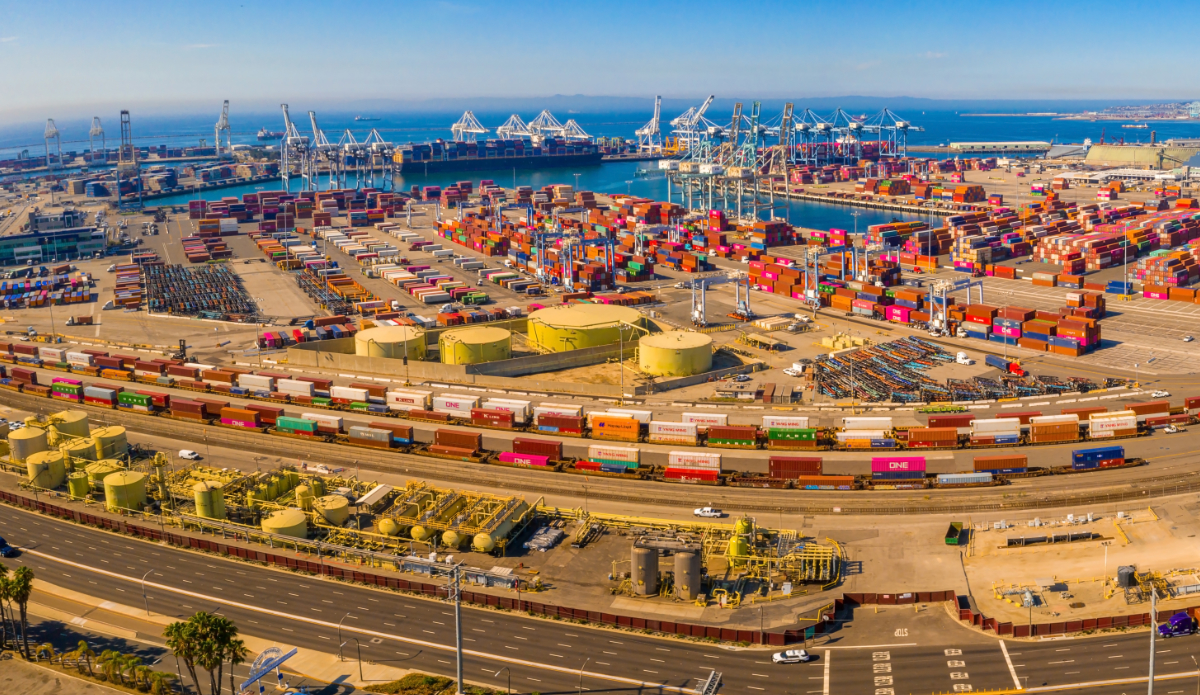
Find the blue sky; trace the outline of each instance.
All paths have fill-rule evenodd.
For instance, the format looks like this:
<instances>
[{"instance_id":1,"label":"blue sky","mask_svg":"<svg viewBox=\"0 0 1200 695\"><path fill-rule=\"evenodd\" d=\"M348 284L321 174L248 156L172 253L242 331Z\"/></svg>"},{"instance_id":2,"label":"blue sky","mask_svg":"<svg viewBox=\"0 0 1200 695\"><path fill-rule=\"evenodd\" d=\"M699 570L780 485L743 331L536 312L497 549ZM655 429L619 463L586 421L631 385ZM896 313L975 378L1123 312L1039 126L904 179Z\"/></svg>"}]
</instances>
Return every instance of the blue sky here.
<instances>
[{"instance_id":1,"label":"blue sky","mask_svg":"<svg viewBox=\"0 0 1200 695\"><path fill-rule=\"evenodd\" d=\"M409 2L270 0L143 1L63 0L52 3L0 0L0 124L49 117L86 117L92 110L211 111L225 98L244 108L275 108L284 101L323 106L390 103L449 97L538 96L556 94L697 98L709 93L738 98L795 98L848 95L909 96L948 99L1199 99L1186 31L1169 28L1192 26L1200 16L1200 4L1141 5L1137 2L1076 1L1032 2L666 2L614 0L607 2L440 0Z\"/></svg>"}]
</instances>

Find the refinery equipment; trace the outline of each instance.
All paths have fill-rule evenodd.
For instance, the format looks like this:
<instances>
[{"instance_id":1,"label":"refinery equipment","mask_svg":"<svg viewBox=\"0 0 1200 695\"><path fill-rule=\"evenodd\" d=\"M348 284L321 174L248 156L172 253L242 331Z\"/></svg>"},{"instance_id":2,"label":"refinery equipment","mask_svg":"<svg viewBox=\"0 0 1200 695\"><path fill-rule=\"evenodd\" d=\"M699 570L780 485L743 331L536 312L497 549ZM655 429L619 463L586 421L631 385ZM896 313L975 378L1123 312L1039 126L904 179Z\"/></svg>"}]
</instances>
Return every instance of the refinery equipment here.
<instances>
[{"instance_id":1,"label":"refinery equipment","mask_svg":"<svg viewBox=\"0 0 1200 695\"><path fill-rule=\"evenodd\" d=\"M128 510L139 511L143 510L146 505L147 497L146 485L147 479L145 474L137 471L122 470L109 473L103 479L103 485L106 508L110 511Z\"/></svg>"},{"instance_id":2,"label":"refinery equipment","mask_svg":"<svg viewBox=\"0 0 1200 695\"><path fill-rule=\"evenodd\" d=\"M228 155L232 155L231 129L228 117L229 109L229 100L224 100L221 114L218 121L214 127L214 141L216 154L219 159L222 155L223 150L221 134L225 132L225 141L224 152Z\"/></svg>"},{"instance_id":3,"label":"refinery equipment","mask_svg":"<svg viewBox=\"0 0 1200 695\"><path fill-rule=\"evenodd\" d=\"M9 433L8 438L10 449L10 457L14 462L24 463L31 455L48 450L48 432L40 427L27 426Z\"/></svg>"},{"instance_id":4,"label":"refinery equipment","mask_svg":"<svg viewBox=\"0 0 1200 695\"><path fill-rule=\"evenodd\" d=\"M656 96L652 119L636 131L639 141L638 147L640 152L652 154L660 154L664 148L660 126L661 106L662 96Z\"/></svg>"}]
</instances>

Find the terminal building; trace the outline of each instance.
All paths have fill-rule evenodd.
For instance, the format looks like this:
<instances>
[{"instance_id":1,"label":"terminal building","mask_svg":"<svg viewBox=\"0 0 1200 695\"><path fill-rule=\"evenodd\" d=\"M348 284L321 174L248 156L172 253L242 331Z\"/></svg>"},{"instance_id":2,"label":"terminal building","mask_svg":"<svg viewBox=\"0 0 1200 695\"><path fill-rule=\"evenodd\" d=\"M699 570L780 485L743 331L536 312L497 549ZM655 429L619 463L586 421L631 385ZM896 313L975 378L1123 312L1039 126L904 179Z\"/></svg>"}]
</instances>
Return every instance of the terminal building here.
<instances>
[{"instance_id":1,"label":"terminal building","mask_svg":"<svg viewBox=\"0 0 1200 695\"><path fill-rule=\"evenodd\" d=\"M103 253L106 246L106 237L104 232L87 223L87 213L75 210L69 210L58 213L31 215L25 231L18 234L0 236L0 265L23 265L31 261L35 263L89 257L98 252Z\"/></svg>"}]
</instances>

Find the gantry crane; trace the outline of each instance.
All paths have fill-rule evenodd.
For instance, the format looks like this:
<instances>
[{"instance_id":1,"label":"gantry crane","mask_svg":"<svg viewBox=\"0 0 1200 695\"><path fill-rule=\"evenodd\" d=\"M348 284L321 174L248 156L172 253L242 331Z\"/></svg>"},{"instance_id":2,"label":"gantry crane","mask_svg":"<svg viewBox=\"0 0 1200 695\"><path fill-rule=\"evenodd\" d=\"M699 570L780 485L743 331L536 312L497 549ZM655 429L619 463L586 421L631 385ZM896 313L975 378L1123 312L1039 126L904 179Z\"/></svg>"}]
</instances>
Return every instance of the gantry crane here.
<instances>
[{"instance_id":1,"label":"gantry crane","mask_svg":"<svg viewBox=\"0 0 1200 695\"><path fill-rule=\"evenodd\" d=\"M229 100L224 100L221 114L219 119L214 128L214 141L217 158L220 158L222 154L222 142L221 133L225 132L225 154L232 155L231 129L228 117L229 109Z\"/></svg>"},{"instance_id":2,"label":"gantry crane","mask_svg":"<svg viewBox=\"0 0 1200 695\"><path fill-rule=\"evenodd\" d=\"M47 168L61 168L62 164L61 139L60 134L55 124L53 119L48 118L44 133L44 137L46 157L46 164ZM55 141L56 145L57 158L54 164L51 163L50 144L51 139Z\"/></svg>"},{"instance_id":3,"label":"gantry crane","mask_svg":"<svg viewBox=\"0 0 1200 695\"><path fill-rule=\"evenodd\" d=\"M662 96L656 96L652 120L637 130L635 134L639 137L638 146L639 151L654 154L662 153L663 144L660 126L661 106Z\"/></svg>"},{"instance_id":4,"label":"gantry crane","mask_svg":"<svg viewBox=\"0 0 1200 695\"><path fill-rule=\"evenodd\" d=\"M102 154L102 161L107 161L105 134L99 116L93 118L93 122L89 131L89 143L90 159L94 162L96 158L96 150L94 144L94 138L100 137L102 144L101 150Z\"/></svg>"},{"instance_id":5,"label":"gantry crane","mask_svg":"<svg viewBox=\"0 0 1200 695\"><path fill-rule=\"evenodd\" d=\"M497 136L502 139L532 139L532 135L527 124L517 115L513 113L506 122L496 129Z\"/></svg>"},{"instance_id":6,"label":"gantry crane","mask_svg":"<svg viewBox=\"0 0 1200 695\"><path fill-rule=\"evenodd\" d=\"M709 95L700 107L692 107L670 122L674 139L672 146L675 152L685 152L698 146L704 140L714 137L720 137L723 133L723 129L705 118L705 114L715 99L715 95Z\"/></svg>"},{"instance_id":7,"label":"gantry crane","mask_svg":"<svg viewBox=\"0 0 1200 695\"><path fill-rule=\"evenodd\" d=\"M141 209L143 205L142 188L140 177L140 163L136 146L132 143L132 132L130 112L126 110L120 110L120 126L121 140L117 170L116 191L118 206L124 209ZM136 190L137 196L136 202L130 201L126 203L122 194L121 186L122 181L129 181Z\"/></svg>"},{"instance_id":8,"label":"gantry crane","mask_svg":"<svg viewBox=\"0 0 1200 695\"><path fill-rule=\"evenodd\" d=\"M484 135L490 131L482 125L475 116L472 111L466 110L459 121L452 125L451 130L455 141L464 142L475 142L478 135Z\"/></svg>"},{"instance_id":9,"label":"gantry crane","mask_svg":"<svg viewBox=\"0 0 1200 695\"><path fill-rule=\"evenodd\" d=\"M310 172L309 138L300 134L295 125L290 118L288 104L284 103L281 107L285 123L285 132L282 143L281 160L281 170L285 191L290 192L290 181L293 162L299 166L299 174L302 179L303 190L309 190Z\"/></svg>"}]
</instances>

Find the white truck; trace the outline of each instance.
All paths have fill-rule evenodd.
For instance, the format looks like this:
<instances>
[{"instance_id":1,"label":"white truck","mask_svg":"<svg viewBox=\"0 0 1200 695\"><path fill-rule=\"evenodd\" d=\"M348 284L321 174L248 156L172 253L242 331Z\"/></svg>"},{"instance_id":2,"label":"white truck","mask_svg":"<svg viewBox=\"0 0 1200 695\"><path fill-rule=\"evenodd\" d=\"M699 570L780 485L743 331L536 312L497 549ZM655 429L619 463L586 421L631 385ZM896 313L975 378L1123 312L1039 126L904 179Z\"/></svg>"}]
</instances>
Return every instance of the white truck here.
<instances>
[{"instance_id":1,"label":"white truck","mask_svg":"<svg viewBox=\"0 0 1200 695\"><path fill-rule=\"evenodd\" d=\"M705 518L724 518L724 513L719 509L711 507L702 507L700 508L694 509L694 516Z\"/></svg>"}]
</instances>

